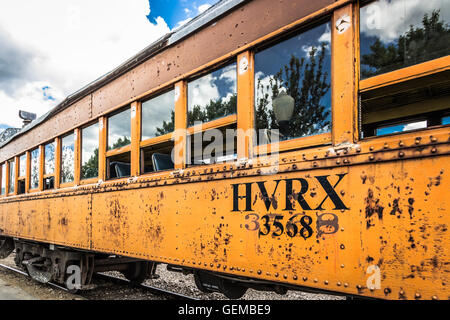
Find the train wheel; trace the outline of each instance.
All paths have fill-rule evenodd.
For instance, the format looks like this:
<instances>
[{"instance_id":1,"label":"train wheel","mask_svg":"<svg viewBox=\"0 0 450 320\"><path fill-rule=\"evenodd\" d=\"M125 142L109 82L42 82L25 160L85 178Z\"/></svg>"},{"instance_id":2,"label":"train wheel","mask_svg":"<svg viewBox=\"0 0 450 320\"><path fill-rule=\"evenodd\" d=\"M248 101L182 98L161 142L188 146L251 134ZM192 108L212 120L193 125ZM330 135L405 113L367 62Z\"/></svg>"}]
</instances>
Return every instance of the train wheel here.
<instances>
[{"instance_id":1,"label":"train wheel","mask_svg":"<svg viewBox=\"0 0 450 320\"><path fill-rule=\"evenodd\" d=\"M8 257L13 251L15 246L14 247L14 243L13 239L0 237L0 259L4 259Z\"/></svg>"},{"instance_id":2,"label":"train wheel","mask_svg":"<svg viewBox=\"0 0 450 320\"><path fill-rule=\"evenodd\" d=\"M144 261L139 261L141 262L134 262L129 264L128 268L124 271L122 273L129 281L136 284L140 284L146 280L148 276L149 270L149 263Z\"/></svg>"}]
</instances>

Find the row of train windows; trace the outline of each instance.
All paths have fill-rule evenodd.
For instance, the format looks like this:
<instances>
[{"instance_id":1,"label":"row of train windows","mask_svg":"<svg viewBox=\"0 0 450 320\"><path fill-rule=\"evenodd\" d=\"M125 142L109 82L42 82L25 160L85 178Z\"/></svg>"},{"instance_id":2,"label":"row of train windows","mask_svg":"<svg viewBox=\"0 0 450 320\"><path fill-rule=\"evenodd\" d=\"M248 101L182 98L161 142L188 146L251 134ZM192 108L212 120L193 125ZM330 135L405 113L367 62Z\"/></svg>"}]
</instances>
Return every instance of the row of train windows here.
<instances>
[{"instance_id":1,"label":"row of train windows","mask_svg":"<svg viewBox=\"0 0 450 320\"><path fill-rule=\"evenodd\" d=\"M276 132L276 138L281 141L331 132L331 22L324 22L301 32L292 33L277 41L268 43L255 50L254 64L255 76L254 125L256 130L257 144L269 143ZM419 3L405 0L377 0L363 3L360 10L360 43L361 79L365 79L441 57L448 56L450 52L450 0L428 0ZM450 70L380 89L360 93L360 138L397 133L439 125L447 125L450 121ZM237 114L237 66L235 61L188 81L187 104L187 127ZM120 150L107 157L106 173L109 179L130 176L131 152L127 148L131 143L131 121L133 110L128 107L108 117L107 151ZM175 90L170 90L141 103L141 142L172 133L175 128ZM208 145L209 130L188 136L187 165L206 164L236 158L236 139L223 142L219 152L215 150L206 155L203 151ZM99 123L81 129L81 180L98 177L99 137ZM163 142L141 148L141 173L170 169L174 167L171 155L174 143L167 139ZM74 182L75 136L71 134L61 138L61 183ZM44 146L44 189L54 188L55 156L56 144L52 142ZM39 149L31 150L30 189L39 188ZM1 194L5 194L6 174L10 176L9 192L14 191L14 160L10 164L10 172L6 173L6 165L2 166ZM24 190L26 159L22 155L19 159L19 190ZM237 124L235 120L218 128L221 132L236 129Z\"/></svg>"}]
</instances>

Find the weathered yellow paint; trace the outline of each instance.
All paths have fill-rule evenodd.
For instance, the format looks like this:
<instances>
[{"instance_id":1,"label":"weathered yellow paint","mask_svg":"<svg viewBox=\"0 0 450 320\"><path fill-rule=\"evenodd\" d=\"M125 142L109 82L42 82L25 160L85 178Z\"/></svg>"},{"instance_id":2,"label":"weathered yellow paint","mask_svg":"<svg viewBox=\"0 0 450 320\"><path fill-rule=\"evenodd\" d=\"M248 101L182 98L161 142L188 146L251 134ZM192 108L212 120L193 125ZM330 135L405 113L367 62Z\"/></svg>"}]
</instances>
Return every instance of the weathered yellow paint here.
<instances>
[{"instance_id":1,"label":"weathered yellow paint","mask_svg":"<svg viewBox=\"0 0 450 320\"><path fill-rule=\"evenodd\" d=\"M257 168L231 169L228 165L220 174L233 173L235 179L220 179L220 175L191 169L188 178L143 179L120 186L110 183L101 187L87 186L75 192L68 189L57 195L46 194L29 200L9 199L0 201L0 227L7 235L162 262L322 289L389 299L413 299L418 292L424 300L436 296L441 299L448 299L449 246L448 230L448 198L444 196L450 187L448 144L441 147L440 156L344 166L326 166L328 160L322 157L316 161L317 168L294 167L291 163L299 154L290 154L280 166L278 174L260 175ZM298 235L291 239L286 233L286 223L295 214L299 215L293 222L305 215L311 217L312 236L305 239ZM233 184L252 183L251 211L246 211L245 196L238 201L239 211L233 212ZM333 187L339 180L340 175L344 175L335 190L347 209L336 209L336 203L329 198L316 177L325 177ZM255 214L259 216L258 222L263 225L263 215L270 214L270 234L262 237L254 228ZM320 216L325 213L338 216L338 228L324 225L320 229L326 233L318 237L318 223L334 216ZM380 268L381 287L371 291L367 282L376 267ZM287 210L285 179L293 179L291 196L292 210ZM279 215L285 231L279 236L273 236L275 215ZM269 211L257 182L263 182L269 196ZM300 192L312 210L304 210L297 201ZM355 152L345 157L351 163L356 163L356 158L362 156ZM301 191L301 181L295 179L304 179L308 184L308 192ZM246 186L240 185L238 190L241 197L246 195ZM315 210L324 199L322 210ZM220 166L209 166L216 172Z\"/></svg>"}]
</instances>

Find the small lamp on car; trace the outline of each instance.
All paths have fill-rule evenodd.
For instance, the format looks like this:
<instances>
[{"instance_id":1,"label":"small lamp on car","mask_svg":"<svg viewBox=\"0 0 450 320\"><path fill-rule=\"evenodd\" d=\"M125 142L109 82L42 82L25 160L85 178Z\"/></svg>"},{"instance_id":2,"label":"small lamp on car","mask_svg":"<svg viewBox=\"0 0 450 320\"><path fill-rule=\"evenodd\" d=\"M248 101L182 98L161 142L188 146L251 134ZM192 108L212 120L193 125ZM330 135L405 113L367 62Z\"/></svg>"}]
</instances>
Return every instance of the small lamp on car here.
<instances>
[{"instance_id":1,"label":"small lamp on car","mask_svg":"<svg viewBox=\"0 0 450 320\"><path fill-rule=\"evenodd\" d=\"M294 98L289 95L284 91L281 91L277 97L272 101L273 109L276 119L280 127L280 131L285 132L288 126L293 114L295 102Z\"/></svg>"}]
</instances>

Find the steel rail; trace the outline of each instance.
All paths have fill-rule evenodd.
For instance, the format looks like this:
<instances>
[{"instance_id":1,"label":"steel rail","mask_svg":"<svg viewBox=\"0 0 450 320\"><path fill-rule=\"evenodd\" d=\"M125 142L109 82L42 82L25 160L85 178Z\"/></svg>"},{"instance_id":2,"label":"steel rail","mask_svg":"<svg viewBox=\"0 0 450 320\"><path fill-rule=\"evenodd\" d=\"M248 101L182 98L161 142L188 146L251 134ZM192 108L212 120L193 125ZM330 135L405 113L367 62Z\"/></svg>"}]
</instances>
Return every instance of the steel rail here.
<instances>
[{"instance_id":1,"label":"steel rail","mask_svg":"<svg viewBox=\"0 0 450 320\"><path fill-rule=\"evenodd\" d=\"M118 283L120 283L134 286L134 287L143 289L154 293L160 295L164 295L175 298L181 300L199 300L199 299L178 293L160 288L143 284L136 284L126 279L102 273L97 273L93 275L96 277L105 279Z\"/></svg>"},{"instance_id":2,"label":"steel rail","mask_svg":"<svg viewBox=\"0 0 450 320\"><path fill-rule=\"evenodd\" d=\"M114 276L108 275L101 273L97 273L93 275L95 277L110 281L124 285L133 286L144 290L149 291L157 295L163 295L169 297L175 298L181 300L198 300L198 299L181 294L163 289L143 284L135 284L126 279L124 279ZM25 276L28 278L32 279L29 274L19 269L14 268L0 263L0 267L8 270ZM49 285L69 293L73 293L70 290L57 284L52 282L48 282Z\"/></svg>"}]
</instances>

